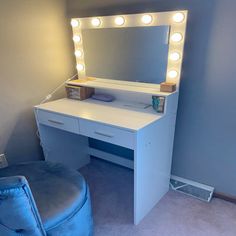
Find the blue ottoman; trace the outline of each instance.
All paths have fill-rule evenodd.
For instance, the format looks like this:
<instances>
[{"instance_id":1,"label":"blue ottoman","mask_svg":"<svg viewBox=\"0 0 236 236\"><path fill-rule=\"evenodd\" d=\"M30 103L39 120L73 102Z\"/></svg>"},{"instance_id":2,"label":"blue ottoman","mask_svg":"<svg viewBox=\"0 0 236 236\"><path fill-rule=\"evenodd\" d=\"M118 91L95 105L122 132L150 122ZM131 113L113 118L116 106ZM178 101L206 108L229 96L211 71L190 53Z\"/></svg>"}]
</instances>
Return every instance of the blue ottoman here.
<instances>
[{"instance_id":1,"label":"blue ottoman","mask_svg":"<svg viewBox=\"0 0 236 236\"><path fill-rule=\"evenodd\" d=\"M18 232L22 235L30 235L32 231L27 230L28 225L24 230L24 225L19 226L20 217L26 210L24 205L28 205L28 200L26 202L23 201L22 209L17 209L19 213L15 213L13 209L4 209L4 201L6 202L5 206L8 206L6 201L9 200L9 192L11 197L20 197L25 192L28 199L32 196L32 203L30 207L34 216L38 214L38 219L36 222L38 228L42 228L39 234L35 232L31 235L67 236L92 236L93 226L89 189L83 177L77 171L71 170L63 165L42 161L19 164L0 169L0 225L10 232L11 231ZM10 177L13 176L24 176L27 181L23 181L20 177L16 180L9 181L8 178L1 178L2 177ZM7 216L11 215L11 210L16 214L20 214L14 222L14 216L6 218ZM26 191L23 187L27 188L27 182L28 181L30 189ZM8 191L13 187L14 193ZM32 209L34 206L34 201L36 206L34 212ZM1 227L0 228L0 235L5 235L1 231ZM31 190L32 193L26 193ZM23 189L21 193L20 187ZM10 187L6 185L9 183Z\"/></svg>"}]
</instances>

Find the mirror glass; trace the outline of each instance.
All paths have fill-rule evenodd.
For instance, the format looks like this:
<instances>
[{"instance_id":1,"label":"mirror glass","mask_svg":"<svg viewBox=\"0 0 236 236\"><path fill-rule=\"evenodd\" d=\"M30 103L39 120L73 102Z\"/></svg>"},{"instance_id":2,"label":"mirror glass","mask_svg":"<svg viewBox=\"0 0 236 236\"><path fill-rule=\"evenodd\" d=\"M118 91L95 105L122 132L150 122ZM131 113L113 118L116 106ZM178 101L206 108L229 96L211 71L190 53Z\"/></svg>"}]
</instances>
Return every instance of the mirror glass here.
<instances>
[{"instance_id":1,"label":"mirror glass","mask_svg":"<svg viewBox=\"0 0 236 236\"><path fill-rule=\"evenodd\" d=\"M83 29L82 32L84 56L84 59L86 67L86 76L116 80L120 80L136 82L153 83L158 84L165 81L166 77L167 64L168 60L168 52L169 26L153 26L149 27L106 28L94 29Z\"/></svg>"}]
</instances>

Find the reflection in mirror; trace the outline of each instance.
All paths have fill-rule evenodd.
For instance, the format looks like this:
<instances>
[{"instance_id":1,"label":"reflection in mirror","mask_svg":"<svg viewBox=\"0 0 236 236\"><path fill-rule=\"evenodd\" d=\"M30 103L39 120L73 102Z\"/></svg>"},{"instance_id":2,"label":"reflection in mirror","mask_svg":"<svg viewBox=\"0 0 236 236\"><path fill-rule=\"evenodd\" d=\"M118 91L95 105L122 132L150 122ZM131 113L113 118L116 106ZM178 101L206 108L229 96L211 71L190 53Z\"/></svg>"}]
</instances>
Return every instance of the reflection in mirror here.
<instances>
[{"instance_id":1,"label":"reflection in mirror","mask_svg":"<svg viewBox=\"0 0 236 236\"><path fill-rule=\"evenodd\" d=\"M116 28L82 29L82 31L84 58L86 69L86 76L116 80L120 80L138 82L153 83L158 84L165 81L167 68L168 56L168 51L169 47L168 43L169 35L169 26L153 26L149 27L138 27Z\"/></svg>"}]
</instances>

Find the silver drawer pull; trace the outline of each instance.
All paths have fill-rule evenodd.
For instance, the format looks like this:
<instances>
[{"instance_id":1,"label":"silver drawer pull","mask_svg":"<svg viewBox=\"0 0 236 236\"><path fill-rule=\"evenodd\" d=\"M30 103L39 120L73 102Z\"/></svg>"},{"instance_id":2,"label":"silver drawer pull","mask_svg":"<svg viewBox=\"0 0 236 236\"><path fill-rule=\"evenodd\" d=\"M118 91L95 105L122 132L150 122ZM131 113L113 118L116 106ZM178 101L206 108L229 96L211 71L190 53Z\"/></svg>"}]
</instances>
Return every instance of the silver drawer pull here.
<instances>
[{"instance_id":1,"label":"silver drawer pull","mask_svg":"<svg viewBox=\"0 0 236 236\"><path fill-rule=\"evenodd\" d=\"M115 136L108 134L97 131L94 131L95 134L99 135L110 138L111 138Z\"/></svg>"},{"instance_id":2,"label":"silver drawer pull","mask_svg":"<svg viewBox=\"0 0 236 236\"><path fill-rule=\"evenodd\" d=\"M49 119L48 121L55 124L60 125L65 125L63 124L65 123L61 122L55 120L51 120Z\"/></svg>"}]
</instances>

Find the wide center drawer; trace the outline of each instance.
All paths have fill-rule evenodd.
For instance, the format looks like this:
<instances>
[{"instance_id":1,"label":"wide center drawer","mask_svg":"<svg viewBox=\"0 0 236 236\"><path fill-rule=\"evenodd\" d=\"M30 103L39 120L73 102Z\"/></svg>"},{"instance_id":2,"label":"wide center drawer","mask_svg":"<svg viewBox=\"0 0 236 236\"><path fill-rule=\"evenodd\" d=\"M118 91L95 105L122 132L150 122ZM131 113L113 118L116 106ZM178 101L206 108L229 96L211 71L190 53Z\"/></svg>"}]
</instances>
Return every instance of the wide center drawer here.
<instances>
[{"instance_id":1,"label":"wide center drawer","mask_svg":"<svg viewBox=\"0 0 236 236\"><path fill-rule=\"evenodd\" d=\"M42 110L36 110L37 121L41 124L64 130L70 132L79 134L79 123L78 119L55 113Z\"/></svg>"},{"instance_id":2,"label":"wide center drawer","mask_svg":"<svg viewBox=\"0 0 236 236\"><path fill-rule=\"evenodd\" d=\"M106 125L101 124L93 121L83 120L85 119L80 119L80 134L93 138L97 139L114 144L128 148L133 149L134 149L134 147L135 133Z\"/></svg>"}]
</instances>

